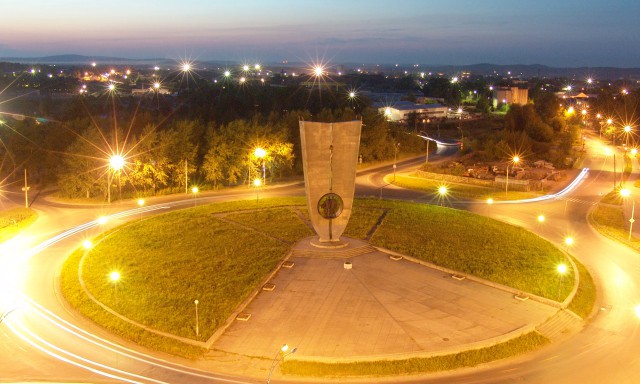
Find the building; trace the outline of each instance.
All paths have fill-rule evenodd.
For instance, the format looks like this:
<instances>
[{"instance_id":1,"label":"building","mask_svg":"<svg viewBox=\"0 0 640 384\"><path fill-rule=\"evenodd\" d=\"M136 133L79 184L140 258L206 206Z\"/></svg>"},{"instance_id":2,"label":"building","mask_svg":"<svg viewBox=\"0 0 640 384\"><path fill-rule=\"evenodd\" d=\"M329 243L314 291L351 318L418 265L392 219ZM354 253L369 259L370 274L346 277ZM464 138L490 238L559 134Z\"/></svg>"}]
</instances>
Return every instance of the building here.
<instances>
[{"instance_id":1,"label":"building","mask_svg":"<svg viewBox=\"0 0 640 384\"><path fill-rule=\"evenodd\" d=\"M495 109L499 103L506 104L514 104L523 105L527 104L528 100L528 88L508 87L498 87L493 89L492 96L492 103Z\"/></svg>"},{"instance_id":2,"label":"building","mask_svg":"<svg viewBox=\"0 0 640 384\"><path fill-rule=\"evenodd\" d=\"M406 101L401 101L389 106L384 106L378 105L379 112L385 115L388 120L394 122L405 122L411 113L415 113L418 119L431 118L447 118L448 108L440 104L417 104Z\"/></svg>"}]
</instances>

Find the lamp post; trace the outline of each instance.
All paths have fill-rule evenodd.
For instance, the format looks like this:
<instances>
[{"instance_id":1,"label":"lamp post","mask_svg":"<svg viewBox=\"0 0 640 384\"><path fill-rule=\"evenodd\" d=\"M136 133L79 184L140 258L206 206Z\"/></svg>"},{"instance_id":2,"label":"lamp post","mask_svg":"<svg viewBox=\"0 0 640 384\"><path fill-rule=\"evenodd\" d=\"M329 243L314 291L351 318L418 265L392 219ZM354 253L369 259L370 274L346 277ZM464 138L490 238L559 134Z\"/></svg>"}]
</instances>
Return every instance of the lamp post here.
<instances>
[{"instance_id":1,"label":"lamp post","mask_svg":"<svg viewBox=\"0 0 640 384\"><path fill-rule=\"evenodd\" d=\"M269 384L270 382L273 371L285 357L296 352L298 348L294 348L290 350L289 351L289 346L285 343L278 351L275 356L272 362L267 379L266 383Z\"/></svg>"},{"instance_id":2,"label":"lamp post","mask_svg":"<svg viewBox=\"0 0 640 384\"><path fill-rule=\"evenodd\" d=\"M509 164L510 166L509 162L507 165L506 172L505 195L508 195L508 190L509 172ZM518 164L520 160L519 156L515 156L512 159L512 163L513 161L514 165Z\"/></svg>"},{"instance_id":3,"label":"lamp post","mask_svg":"<svg viewBox=\"0 0 640 384\"><path fill-rule=\"evenodd\" d=\"M111 178L113 173L118 172L122 169L125 163L124 158L120 155L112 155L109 160L109 171L107 176L108 182L108 203L111 203Z\"/></svg>"},{"instance_id":4,"label":"lamp post","mask_svg":"<svg viewBox=\"0 0 640 384\"><path fill-rule=\"evenodd\" d=\"M199 325L198 308L199 300L195 299L197 300L194 300L195 307L195 311L196 329L196 336L199 336Z\"/></svg>"},{"instance_id":5,"label":"lamp post","mask_svg":"<svg viewBox=\"0 0 640 384\"><path fill-rule=\"evenodd\" d=\"M625 149L628 148L629 144L629 136L632 130L632 127L628 125L627 124L624 128L625 136L626 136L626 140Z\"/></svg>"},{"instance_id":6,"label":"lamp post","mask_svg":"<svg viewBox=\"0 0 640 384\"><path fill-rule=\"evenodd\" d=\"M197 199L197 195L199 191L199 188L197 186L193 186L191 190L194 197L194 208L196 205Z\"/></svg>"},{"instance_id":7,"label":"lamp post","mask_svg":"<svg viewBox=\"0 0 640 384\"><path fill-rule=\"evenodd\" d=\"M109 277L112 282L114 286L114 294L115 298L116 306L118 306L118 299L117 284L120 278L121 277L119 272L115 271L114 271L110 273Z\"/></svg>"},{"instance_id":8,"label":"lamp post","mask_svg":"<svg viewBox=\"0 0 640 384\"><path fill-rule=\"evenodd\" d=\"M559 264L557 267L557 271L559 275L558 292L558 302L560 299L561 287L562 279L564 275L567 271L567 266L564 264Z\"/></svg>"},{"instance_id":9,"label":"lamp post","mask_svg":"<svg viewBox=\"0 0 640 384\"><path fill-rule=\"evenodd\" d=\"M490 208L494 201L493 198L489 198L486 200L487 204L487 212L489 215L490 211Z\"/></svg>"},{"instance_id":10,"label":"lamp post","mask_svg":"<svg viewBox=\"0 0 640 384\"><path fill-rule=\"evenodd\" d=\"M28 200L28 192L30 188L27 183L27 171L25 167L24 172L24 187L22 188L22 192L23 190L25 194L25 208L27 208L29 207Z\"/></svg>"},{"instance_id":11,"label":"lamp post","mask_svg":"<svg viewBox=\"0 0 640 384\"><path fill-rule=\"evenodd\" d=\"M631 241L633 224L635 221L634 217L635 211L635 199L632 198L632 210L631 217L629 220L630 224L629 228L628 241ZM630 190L626 188L622 188L619 192L622 197L626 198L632 195L631 194Z\"/></svg>"},{"instance_id":12,"label":"lamp post","mask_svg":"<svg viewBox=\"0 0 640 384\"><path fill-rule=\"evenodd\" d=\"M448 192L448 188L446 186L442 185L438 188L438 191L440 203L441 206L444 206L444 200Z\"/></svg>"},{"instance_id":13,"label":"lamp post","mask_svg":"<svg viewBox=\"0 0 640 384\"><path fill-rule=\"evenodd\" d=\"M394 147L394 154L393 173L393 180L395 183L396 179L396 175L397 161L397 154L399 150L400 144L401 143L396 143L396 144Z\"/></svg>"},{"instance_id":14,"label":"lamp post","mask_svg":"<svg viewBox=\"0 0 640 384\"><path fill-rule=\"evenodd\" d=\"M262 183L261 179L257 178L255 178L253 183L256 190L256 202L258 202L259 198L259 189L262 184Z\"/></svg>"},{"instance_id":15,"label":"lamp post","mask_svg":"<svg viewBox=\"0 0 640 384\"><path fill-rule=\"evenodd\" d=\"M266 150L260 147L259 147L255 149L254 154L255 157L262 160L262 184L266 184L266 173L265 158L267 154Z\"/></svg>"},{"instance_id":16,"label":"lamp post","mask_svg":"<svg viewBox=\"0 0 640 384\"><path fill-rule=\"evenodd\" d=\"M144 206L145 202L145 200L141 198L139 199L138 199L137 203L140 209L141 208ZM142 218L142 210L140 210L140 221Z\"/></svg>"}]
</instances>

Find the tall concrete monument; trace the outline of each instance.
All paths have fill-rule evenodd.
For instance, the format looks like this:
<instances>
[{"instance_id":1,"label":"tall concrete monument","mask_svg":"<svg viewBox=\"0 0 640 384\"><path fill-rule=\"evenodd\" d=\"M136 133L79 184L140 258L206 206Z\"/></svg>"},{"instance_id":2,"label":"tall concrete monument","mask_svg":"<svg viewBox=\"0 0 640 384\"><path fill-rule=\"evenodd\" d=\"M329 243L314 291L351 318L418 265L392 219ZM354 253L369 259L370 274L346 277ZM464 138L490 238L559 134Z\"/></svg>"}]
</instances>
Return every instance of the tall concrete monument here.
<instances>
[{"instance_id":1,"label":"tall concrete monument","mask_svg":"<svg viewBox=\"0 0 640 384\"><path fill-rule=\"evenodd\" d=\"M325 123L300 121L300 131L307 205L311 222L319 238L317 242L312 240L312 244L323 246L341 245L340 237L344 231L350 217L354 199L356 168L359 149L361 128L362 122L358 120L353 121L336 123Z\"/></svg>"}]
</instances>

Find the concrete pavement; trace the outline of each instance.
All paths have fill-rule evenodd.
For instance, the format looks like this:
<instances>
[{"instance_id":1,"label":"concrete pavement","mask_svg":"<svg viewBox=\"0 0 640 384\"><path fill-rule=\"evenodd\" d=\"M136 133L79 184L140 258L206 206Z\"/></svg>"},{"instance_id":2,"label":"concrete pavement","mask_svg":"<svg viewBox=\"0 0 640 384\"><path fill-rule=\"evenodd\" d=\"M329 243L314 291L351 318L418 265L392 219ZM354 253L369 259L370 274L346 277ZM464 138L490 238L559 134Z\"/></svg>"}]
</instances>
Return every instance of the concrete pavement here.
<instances>
[{"instance_id":1,"label":"concrete pavement","mask_svg":"<svg viewBox=\"0 0 640 384\"><path fill-rule=\"evenodd\" d=\"M248 321L235 321L213 345L212 357L222 352L238 356L249 356L271 359L284 343L298 349L292 359L334 362L341 361L359 361L441 355L494 344L533 330L556 314L557 308L533 300L519 301L511 293L468 280L457 280L447 273L405 260L392 260L389 254L378 250L359 240L348 239L348 247L333 250L313 247L306 238L294 246L289 258L295 265L291 268L282 268L270 282L276 286L273 290L260 292L244 311L252 315ZM344 269L345 261L352 262L352 269Z\"/></svg>"}]
</instances>

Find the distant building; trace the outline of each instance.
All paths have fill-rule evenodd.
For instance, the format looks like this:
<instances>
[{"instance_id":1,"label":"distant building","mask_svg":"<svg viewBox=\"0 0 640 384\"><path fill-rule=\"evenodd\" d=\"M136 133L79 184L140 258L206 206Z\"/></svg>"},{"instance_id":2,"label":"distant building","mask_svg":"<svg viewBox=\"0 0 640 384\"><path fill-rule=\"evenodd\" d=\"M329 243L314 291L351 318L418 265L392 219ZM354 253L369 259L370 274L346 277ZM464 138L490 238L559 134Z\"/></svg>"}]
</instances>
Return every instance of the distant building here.
<instances>
[{"instance_id":1,"label":"distant building","mask_svg":"<svg viewBox=\"0 0 640 384\"><path fill-rule=\"evenodd\" d=\"M528 100L528 88L508 87L498 87L493 90L492 95L492 100L494 108L500 103L505 104L514 104L523 105L527 104Z\"/></svg>"},{"instance_id":2,"label":"distant building","mask_svg":"<svg viewBox=\"0 0 640 384\"><path fill-rule=\"evenodd\" d=\"M579 107L584 104L588 104L588 100L591 98L597 98L597 95L593 94L586 94L582 92L577 93L567 92L556 92L555 94L558 99L562 100L566 107L575 106Z\"/></svg>"},{"instance_id":3,"label":"distant building","mask_svg":"<svg viewBox=\"0 0 640 384\"><path fill-rule=\"evenodd\" d=\"M381 113L390 121L395 122L402 122L406 121L411 113L415 113L417 118L421 119L426 118L446 118L447 116L448 108L440 104L417 104L405 101L401 101L388 106L377 104L378 110Z\"/></svg>"}]
</instances>

